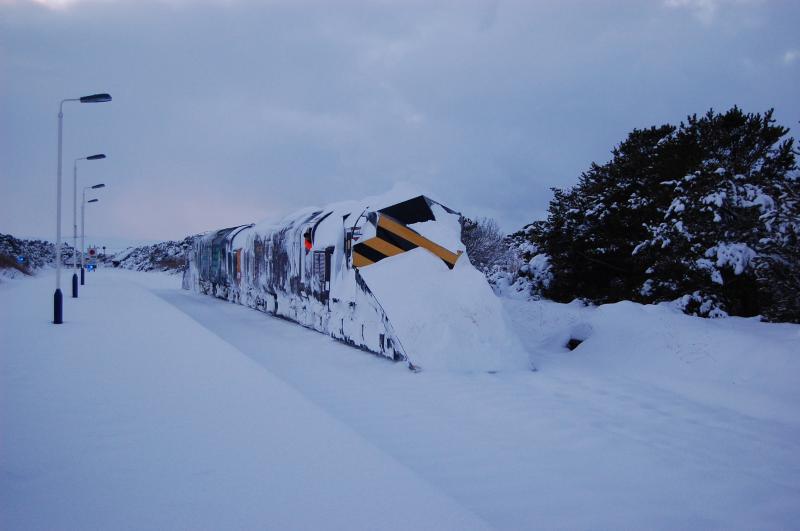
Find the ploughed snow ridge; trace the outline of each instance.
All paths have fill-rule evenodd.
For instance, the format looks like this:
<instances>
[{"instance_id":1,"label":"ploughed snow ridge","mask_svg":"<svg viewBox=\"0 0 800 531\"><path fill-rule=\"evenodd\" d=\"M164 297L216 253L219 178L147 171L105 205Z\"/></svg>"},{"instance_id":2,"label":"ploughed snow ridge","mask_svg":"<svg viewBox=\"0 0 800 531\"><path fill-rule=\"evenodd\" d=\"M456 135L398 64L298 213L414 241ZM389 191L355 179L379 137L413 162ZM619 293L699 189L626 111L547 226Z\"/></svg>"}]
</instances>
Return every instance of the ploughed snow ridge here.
<instances>
[{"instance_id":1,"label":"ploughed snow ridge","mask_svg":"<svg viewBox=\"0 0 800 531\"><path fill-rule=\"evenodd\" d=\"M419 248L385 259L374 265L360 269L360 273L388 316L412 363L426 370L499 371L532 369L529 357L515 333L511 329L501 301L496 297L483 274L473 267L459 238L460 228L457 215L449 214L437 204L432 206L436 221L413 224L409 227L453 252L463 252L452 270L441 260L427 250Z\"/></svg>"}]
</instances>

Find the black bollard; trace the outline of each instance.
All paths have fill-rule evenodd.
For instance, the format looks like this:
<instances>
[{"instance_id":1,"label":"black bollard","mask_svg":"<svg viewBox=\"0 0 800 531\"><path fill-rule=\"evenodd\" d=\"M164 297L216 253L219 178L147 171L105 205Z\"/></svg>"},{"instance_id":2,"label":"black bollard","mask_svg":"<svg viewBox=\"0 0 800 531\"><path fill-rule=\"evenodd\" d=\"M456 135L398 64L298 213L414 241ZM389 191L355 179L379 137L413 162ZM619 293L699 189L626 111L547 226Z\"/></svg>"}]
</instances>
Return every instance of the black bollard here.
<instances>
[{"instance_id":1,"label":"black bollard","mask_svg":"<svg viewBox=\"0 0 800 531\"><path fill-rule=\"evenodd\" d=\"M56 289L54 296L54 317L53 324L63 324L63 300L62 293L60 289Z\"/></svg>"},{"instance_id":2,"label":"black bollard","mask_svg":"<svg viewBox=\"0 0 800 531\"><path fill-rule=\"evenodd\" d=\"M72 298L78 298L78 278L77 273L74 273L72 279Z\"/></svg>"},{"instance_id":3,"label":"black bollard","mask_svg":"<svg viewBox=\"0 0 800 531\"><path fill-rule=\"evenodd\" d=\"M80 282L81 285L84 285L84 267L81 267Z\"/></svg>"}]
</instances>

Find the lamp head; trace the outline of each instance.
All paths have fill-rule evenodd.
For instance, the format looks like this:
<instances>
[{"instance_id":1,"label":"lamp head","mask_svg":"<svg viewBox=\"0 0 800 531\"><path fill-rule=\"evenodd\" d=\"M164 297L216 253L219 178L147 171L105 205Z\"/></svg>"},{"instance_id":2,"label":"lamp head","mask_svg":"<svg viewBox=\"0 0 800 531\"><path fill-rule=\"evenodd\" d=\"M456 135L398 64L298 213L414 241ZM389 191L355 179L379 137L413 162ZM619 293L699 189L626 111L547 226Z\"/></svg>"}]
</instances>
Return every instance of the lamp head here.
<instances>
[{"instance_id":1,"label":"lamp head","mask_svg":"<svg viewBox=\"0 0 800 531\"><path fill-rule=\"evenodd\" d=\"M99 201L99 199L95 199L97 198L89 200L88 199L87 203L94 203Z\"/></svg>"},{"instance_id":2,"label":"lamp head","mask_svg":"<svg viewBox=\"0 0 800 531\"><path fill-rule=\"evenodd\" d=\"M105 186L105 184L101 184L94 185L90 188L95 189L104 188Z\"/></svg>"},{"instance_id":3,"label":"lamp head","mask_svg":"<svg viewBox=\"0 0 800 531\"><path fill-rule=\"evenodd\" d=\"M97 154L93 155L86 157L86 160L98 160L106 158L106 155L104 154Z\"/></svg>"},{"instance_id":4,"label":"lamp head","mask_svg":"<svg viewBox=\"0 0 800 531\"><path fill-rule=\"evenodd\" d=\"M102 93L81 97L80 100L81 103L95 103L108 102L112 100L111 95L106 93Z\"/></svg>"}]
</instances>

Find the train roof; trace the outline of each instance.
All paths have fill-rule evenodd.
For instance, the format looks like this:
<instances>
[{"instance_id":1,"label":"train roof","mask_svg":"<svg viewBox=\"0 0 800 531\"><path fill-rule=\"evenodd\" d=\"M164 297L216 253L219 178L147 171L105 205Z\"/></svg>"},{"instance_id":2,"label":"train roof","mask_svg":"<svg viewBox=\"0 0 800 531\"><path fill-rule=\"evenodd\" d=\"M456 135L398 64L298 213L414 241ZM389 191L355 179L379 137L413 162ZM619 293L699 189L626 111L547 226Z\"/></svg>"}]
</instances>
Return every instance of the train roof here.
<instances>
[{"instance_id":1,"label":"train roof","mask_svg":"<svg viewBox=\"0 0 800 531\"><path fill-rule=\"evenodd\" d=\"M217 245L228 238L232 238L244 228L253 227L256 232L269 232L284 227L288 227L307 222L321 215L336 213L341 219L346 220L354 215L353 221L367 212L380 212L406 225L437 220L432 207L436 204L449 214L460 214L416 189L405 185L398 185L387 193L362 199L338 202L319 207L307 207L296 211L278 220L274 218L261 221L255 224L243 224L211 231L201 235L200 240Z\"/></svg>"},{"instance_id":2,"label":"train roof","mask_svg":"<svg viewBox=\"0 0 800 531\"><path fill-rule=\"evenodd\" d=\"M335 213L346 219L351 215L359 216L370 211L376 211L387 215L406 225L426 221L432 221L436 219L431 207L438 204L448 213L458 215L459 213L437 201L419 190L407 185L397 185L387 193L358 200L343 201L322 206L303 208L285 217L276 223L274 219L262 221L254 225L257 232L273 230L278 227L294 225L302 222L321 213Z\"/></svg>"}]
</instances>

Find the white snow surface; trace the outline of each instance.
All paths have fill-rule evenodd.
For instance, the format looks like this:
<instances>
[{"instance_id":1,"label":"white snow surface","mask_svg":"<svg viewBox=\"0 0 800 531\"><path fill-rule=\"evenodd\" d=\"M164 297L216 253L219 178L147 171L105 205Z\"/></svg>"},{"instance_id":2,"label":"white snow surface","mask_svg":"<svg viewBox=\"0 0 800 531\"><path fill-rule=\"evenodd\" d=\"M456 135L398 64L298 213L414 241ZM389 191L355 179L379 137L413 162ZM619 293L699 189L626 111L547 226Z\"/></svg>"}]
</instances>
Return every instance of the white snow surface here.
<instances>
[{"instance_id":1,"label":"white snow surface","mask_svg":"<svg viewBox=\"0 0 800 531\"><path fill-rule=\"evenodd\" d=\"M3 348L0 381L0 522L1 529L460 529L488 529L483 521L344 425L152 291L153 286L165 285L162 278L106 270L89 276L80 300L65 299L65 325L49 324L52 278L0 290ZM301 357L304 346L282 344ZM174 276L167 284L176 289Z\"/></svg>"},{"instance_id":2,"label":"white snow surface","mask_svg":"<svg viewBox=\"0 0 800 531\"><path fill-rule=\"evenodd\" d=\"M756 257L757 253L746 244L742 243L734 243L721 242L706 251L705 256L711 258L716 256L716 267L721 268L728 266L733 270L736 275L742 274L748 266Z\"/></svg>"},{"instance_id":3,"label":"white snow surface","mask_svg":"<svg viewBox=\"0 0 800 531\"><path fill-rule=\"evenodd\" d=\"M383 260L378 264L360 269L360 273L388 316L413 364L425 370L474 371L530 370L532 366L528 354L507 323L507 317L499 299L495 296L484 275L472 266L461 242L458 216L448 213L438 204L431 207L436 221L416 223L409 226L423 236L453 252L463 251L452 270L440 259L426 249L418 248Z\"/></svg>"},{"instance_id":4,"label":"white snow surface","mask_svg":"<svg viewBox=\"0 0 800 531\"><path fill-rule=\"evenodd\" d=\"M432 221L410 224L409 227L428 239L442 246L455 253L459 251L465 252L465 247L460 238L461 233L461 229L458 215L450 214L437 204L432 204L431 209L437 221Z\"/></svg>"},{"instance_id":5,"label":"white snow surface","mask_svg":"<svg viewBox=\"0 0 800 531\"><path fill-rule=\"evenodd\" d=\"M466 255L461 256L452 270L425 249L419 248L382 260L378 266L362 268L360 273L390 318L406 352L413 353L413 362L424 370L494 371L501 370L531 370L529 354L507 324L505 312L499 300L492 291L483 274L469 264Z\"/></svg>"},{"instance_id":6,"label":"white snow surface","mask_svg":"<svg viewBox=\"0 0 800 531\"><path fill-rule=\"evenodd\" d=\"M475 372L426 370L416 373L293 324L235 304L181 290L175 276L104 269L88 275L79 299L65 298L65 325L51 325L52 270L0 285L0 529L392 529L793 529L800 520L800 326L737 318L707 320L683 315L669 307L621 303L597 307L498 298L507 311L508 325L534 357L539 371ZM584 340L573 352L563 347L570 337Z\"/></svg>"}]
</instances>

